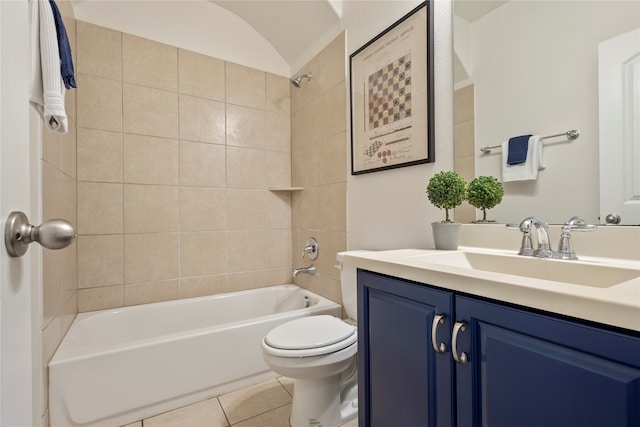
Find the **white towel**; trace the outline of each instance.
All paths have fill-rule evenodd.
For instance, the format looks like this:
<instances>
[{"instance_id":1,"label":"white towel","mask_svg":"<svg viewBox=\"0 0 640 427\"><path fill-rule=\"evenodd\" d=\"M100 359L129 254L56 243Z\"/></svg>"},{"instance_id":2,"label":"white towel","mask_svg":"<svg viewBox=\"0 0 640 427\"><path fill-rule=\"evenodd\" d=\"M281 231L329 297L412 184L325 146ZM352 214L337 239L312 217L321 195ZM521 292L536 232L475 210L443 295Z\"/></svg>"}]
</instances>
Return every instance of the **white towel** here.
<instances>
[{"instance_id":1,"label":"white towel","mask_svg":"<svg viewBox=\"0 0 640 427\"><path fill-rule=\"evenodd\" d=\"M539 134L529 137L526 161L520 164L508 165L507 161L509 149L509 140L502 143L502 181L506 182L536 180L538 176L538 171L544 169L543 158L543 143Z\"/></svg>"},{"instance_id":2,"label":"white towel","mask_svg":"<svg viewBox=\"0 0 640 427\"><path fill-rule=\"evenodd\" d=\"M55 23L52 10L48 0L29 0L30 8L30 19L31 23L30 34L31 56L32 60L30 92L30 103L34 106L49 128L54 131L61 133L67 133L68 125L65 109L65 90L61 74L61 68L58 44Z\"/></svg>"}]
</instances>

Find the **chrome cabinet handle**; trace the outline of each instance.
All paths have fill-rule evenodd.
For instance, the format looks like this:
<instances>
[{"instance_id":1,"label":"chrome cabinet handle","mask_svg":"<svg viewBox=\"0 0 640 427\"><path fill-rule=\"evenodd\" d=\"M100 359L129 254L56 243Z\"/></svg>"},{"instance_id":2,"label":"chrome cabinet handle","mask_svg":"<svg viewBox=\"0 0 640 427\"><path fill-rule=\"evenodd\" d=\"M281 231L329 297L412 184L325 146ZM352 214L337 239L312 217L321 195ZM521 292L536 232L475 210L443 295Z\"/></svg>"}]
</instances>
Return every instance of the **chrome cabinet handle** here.
<instances>
[{"instance_id":1,"label":"chrome cabinet handle","mask_svg":"<svg viewBox=\"0 0 640 427\"><path fill-rule=\"evenodd\" d=\"M23 212L15 211L10 214L7 218L5 226L5 244L8 254L13 257L19 257L25 254L29 244L35 241L39 243L44 247L50 249L61 249L66 247L72 243L76 236L74 228L69 222L59 219L50 220L45 222L39 226L34 226L30 224L27 216Z\"/></svg>"},{"instance_id":2,"label":"chrome cabinet handle","mask_svg":"<svg viewBox=\"0 0 640 427\"><path fill-rule=\"evenodd\" d=\"M459 356L458 354L457 345L457 340L459 332L462 331L462 332L466 331L466 324L463 322L456 322L454 325L452 337L452 354L455 361L460 364L466 364L468 360L466 352L462 352Z\"/></svg>"},{"instance_id":3,"label":"chrome cabinet handle","mask_svg":"<svg viewBox=\"0 0 640 427\"><path fill-rule=\"evenodd\" d=\"M431 336L432 344L433 349L438 353L442 354L446 352L446 346L444 342L441 342L438 346L436 338L438 324L445 324L445 315L435 314L432 324Z\"/></svg>"}]
</instances>

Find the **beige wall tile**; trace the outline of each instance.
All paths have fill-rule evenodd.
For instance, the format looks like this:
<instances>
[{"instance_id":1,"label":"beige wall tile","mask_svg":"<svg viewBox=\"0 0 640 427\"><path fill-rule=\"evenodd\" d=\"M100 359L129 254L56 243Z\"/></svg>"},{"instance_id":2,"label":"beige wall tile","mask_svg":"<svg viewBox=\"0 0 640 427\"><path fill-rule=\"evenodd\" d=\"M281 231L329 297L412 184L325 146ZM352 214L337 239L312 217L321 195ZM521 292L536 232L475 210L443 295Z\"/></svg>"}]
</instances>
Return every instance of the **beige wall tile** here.
<instances>
[{"instance_id":1,"label":"beige wall tile","mask_svg":"<svg viewBox=\"0 0 640 427\"><path fill-rule=\"evenodd\" d=\"M76 79L78 85L77 98L77 126L83 128L117 131L122 131L122 85L120 82L91 76L83 74L77 74Z\"/></svg>"},{"instance_id":2,"label":"beige wall tile","mask_svg":"<svg viewBox=\"0 0 640 427\"><path fill-rule=\"evenodd\" d=\"M124 83L129 83L152 87L165 90L173 91L177 91L178 85L178 59L177 48L150 40L124 33L122 36L122 57L123 79Z\"/></svg>"},{"instance_id":3,"label":"beige wall tile","mask_svg":"<svg viewBox=\"0 0 640 427\"><path fill-rule=\"evenodd\" d=\"M332 88L339 83L344 81L346 76L345 65L346 61L345 42L345 34L343 31L339 36L334 39L329 45L322 50L318 56L318 67L319 71L318 76L320 91L324 92Z\"/></svg>"},{"instance_id":4,"label":"beige wall tile","mask_svg":"<svg viewBox=\"0 0 640 427\"><path fill-rule=\"evenodd\" d=\"M180 141L180 184L190 186L226 187L226 173L225 150L224 145L218 145L185 141Z\"/></svg>"},{"instance_id":5,"label":"beige wall tile","mask_svg":"<svg viewBox=\"0 0 640 427\"><path fill-rule=\"evenodd\" d=\"M142 283L128 284L124 286L124 305L127 306L165 301L178 299L179 281L177 280L169 280L171 281L148 282Z\"/></svg>"},{"instance_id":6,"label":"beige wall tile","mask_svg":"<svg viewBox=\"0 0 640 427\"><path fill-rule=\"evenodd\" d=\"M123 132L136 134L176 139L178 135L178 109L177 94L162 90L128 84L123 84Z\"/></svg>"},{"instance_id":7,"label":"beige wall tile","mask_svg":"<svg viewBox=\"0 0 640 427\"><path fill-rule=\"evenodd\" d=\"M294 151L292 154L292 185L297 186L301 186L306 188L320 185L320 178L323 172L320 169L320 144L317 144L310 147L309 149L300 151Z\"/></svg>"},{"instance_id":8,"label":"beige wall tile","mask_svg":"<svg viewBox=\"0 0 640 427\"><path fill-rule=\"evenodd\" d=\"M226 229L226 202L225 189L193 187L180 187L180 228L182 232L197 231L222 231Z\"/></svg>"},{"instance_id":9,"label":"beige wall tile","mask_svg":"<svg viewBox=\"0 0 640 427\"><path fill-rule=\"evenodd\" d=\"M266 110L268 111L280 113L289 116L290 112L290 93L291 83L288 78L269 73L266 73Z\"/></svg>"},{"instance_id":10,"label":"beige wall tile","mask_svg":"<svg viewBox=\"0 0 640 427\"><path fill-rule=\"evenodd\" d=\"M226 65L226 99L227 103L262 109L264 109L266 104L266 73L249 67L227 62Z\"/></svg>"},{"instance_id":11,"label":"beige wall tile","mask_svg":"<svg viewBox=\"0 0 640 427\"><path fill-rule=\"evenodd\" d=\"M256 109L232 105L227 105L226 110L226 142L228 146L238 146L252 148L264 149L266 145L266 120L265 111Z\"/></svg>"},{"instance_id":12,"label":"beige wall tile","mask_svg":"<svg viewBox=\"0 0 640 427\"><path fill-rule=\"evenodd\" d=\"M475 178L475 156L467 156L465 157L456 157L454 163L454 167L457 172L468 182L469 182Z\"/></svg>"},{"instance_id":13,"label":"beige wall tile","mask_svg":"<svg viewBox=\"0 0 640 427\"><path fill-rule=\"evenodd\" d=\"M454 91L454 124L462 123L462 122L474 119L474 85L470 85Z\"/></svg>"},{"instance_id":14,"label":"beige wall tile","mask_svg":"<svg viewBox=\"0 0 640 427\"><path fill-rule=\"evenodd\" d=\"M319 107L322 112L322 126L319 126L320 133L319 134L322 139L326 138L335 134L346 130L346 117L345 86L344 81L329 90L321 96Z\"/></svg>"},{"instance_id":15,"label":"beige wall tile","mask_svg":"<svg viewBox=\"0 0 640 427\"><path fill-rule=\"evenodd\" d=\"M135 234L125 235L125 284L141 282L167 280L179 278L179 237L177 233L169 233L167 234Z\"/></svg>"},{"instance_id":16,"label":"beige wall tile","mask_svg":"<svg viewBox=\"0 0 640 427\"><path fill-rule=\"evenodd\" d=\"M140 185L124 184L124 233L133 233L168 232L179 230L179 192L178 187L172 186Z\"/></svg>"},{"instance_id":17,"label":"beige wall tile","mask_svg":"<svg viewBox=\"0 0 640 427\"><path fill-rule=\"evenodd\" d=\"M43 271L48 272L43 277L42 290L43 312L43 324L47 325L56 318L62 305L62 284L63 278L59 263L60 253L53 251L43 251Z\"/></svg>"},{"instance_id":18,"label":"beige wall tile","mask_svg":"<svg viewBox=\"0 0 640 427\"><path fill-rule=\"evenodd\" d=\"M338 183L320 187L319 196L321 201L319 204L319 215L320 225L322 229L333 231L346 231L346 183Z\"/></svg>"},{"instance_id":19,"label":"beige wall tile","mask_svg":"<svg viewBox=\"0 0 640 427\"><path fill-rule=\"evenodd\" d=\"M292 208L291 195L289 192L269 192L266 194L267 208L267 228L272 229L284 229L291 228L291 212Z\"/></svg>"},{"instance_id":20,"label":"beige wall tile","mask_svg":"<svg viewBox=\"0 0 640 427\"><path fill-rule=\"evenodd\" d=\"M268 233L268 243L269 247L268 254L268 268L281 267L291 267L292 255L293 254L292 247L292 233L290 229L283 229L281 230L270 230Z\"/></svg>"},{"instance_id":21,"label":"beige wall tile","mask_svg":"<svg viewBox=\"0 0 640 427\"><path fill-rule=\"evenodd\" d=\"M124 305L124 287L123 285L104 287L85 289L78 290L78 312L83 312L107 309L121 307Z\"/></svg>"},{"instance_id":22,"label":"beige wall tile","mask_svg":"<svg viewBox=\"0 0 640 427\"><path fill-rule=\"evenodd\" d=\"M204 142L220 144L224 144L225 138L225 107L224 103L184 95L180 95L179 101L180 105L180 139L185 140Z\"/></svg>"},{"instance_id":23,"label":"beige wall tile","mask_svg":"<svg viewBox=\"0 0 640 427\"><path fill-rule=\"evenodd\" d=\"M268 256L269 248L267 231L256 230L254 231L236 231L227 233L227 272L237 272L257 270L265 270L268 266Z\"/></svg>"},{"instance_id":24,"label":"beige wall tile","mask_svg":"<svg viewBox=\"0 0 640 427\"><path fill-rule=\"evenodd\" d=\"M319 169L321 172L319 175L320 184L331 184L341 182L346 182L347 172L347 137L345 131L334 135L322 141L319 145Z\"/></svg>"},{"instance_id":25,"label":"beige wall tile","mask_svg":"<svg viewBox=\"0 0 640 427\"><path fill-rule=\"evenodd\" d=\"M276 113L267 111L266 114L266 147L268 151L291 152L291 120L289 114Z\"/></svg>"},{"instance_id":26,"label":"beige wall tile","mask_svg":"<svg viewBox=\"0 0 640 427\"><path fill-rule=\"evenodd\" d=\"M77 126L75 119L69 117L69 129L67 133L61 135L60 142L60 170L70 177L76 178L77 174L76 151L77 153L77 134L76 130ZM75 105L73 111L75 115ZM66 110L69 112L73 110Z\"/></svg>"},{"instance_id":27,"label":"beige wall tile","mask_svg":"<svg viewBox=\"0 0 640 427\"><path fill-rule=\"evenodd\" d=\"M124 134L124 182L129 183L175 185L179 183L178 157L179 151L178 140L128 134Z\"/></svg>"},{"instance_id":28,"label":"beige wall tile","mask_svg":"<svg viewBox=\"0 0 640 427\"><path fill-rule=\"evenodd\" d=\"M181 277L209 276L225 273L226 251L225 253L226 239L224 232L210 232L206 233L181 233L180 254Z\"/></svg>"},{"instance_id":29,"label":"beige wall tile","mask_svg":"<svg viewBox=\"0 0 640 427\"><path fill-rule=\"evenodd\" d=\"M59 133L49 130L47 126L43 126L41 121L39 125L42 130L42 159L49 163L57 168L60 168L60 154L61 136Z\"/></svg>"},{"instance_id":30,"label":"beige wall tile","mask_svg":"<svg viewBox=\"0 0 640 427\"><path fill-rule=\"evenodd\" d=\"M78 133L77 155L78 161L78 180L83 181L114 182L121 183L123 175L123 165L122 134L118 132L114 132L79 128Z\"/></svg>"},{"instance_id":31,"label":"beige wall tile","mask_svg":"<svg viewBox=\"0 0 640 427\"><path fill-rule=\"evenodd\" d=\"M228 230L246 230L265 229L267 226L267 220L266 191L262 190L237 190L227 189L227 206Z\"/></svg>"},{"instance_id":32,"label":"beige wall tile","mask_svg":"<svg viewBox=\"0 0 640 427\"><path fill-rule=\"evenodd\" d=\"M77 21L77 58L76 67L78 73L90 74L96 76L114 80L121 80L122 70L122 34L116 31L81 21Z\"/></svg>"},{"instance_id":33,"label":"beige wall tile","mask_svg":"<svg viewBox=\"0 0 640 427\"><path fill-rule=\"evenodd\" d=\"M227 274L227 292L233 292L245 290L261 288L270 285L267 281L267 271L263 270L258 271L247 271Z\"/></svg>"},{"instance_id":34,"label":"beige wall tile","mask_svg":"<svg viewBox=\"0 0 640 427\"><path fill-rule=\"evenodd\" d=\"M187 278L182 278L180 281L180 298L190 298L218 294L226 292L226 275L222 274L221 275Z\"/></svg>"},{"instance_id":35,"label":"beige wall tile","mask_svg":"<svg viewBox=\"0 0 640 427\"><path fill-rule=\"evenodd\" d=\"M470 120L454 125L454 153L456 158L460 157L473 156L475 149L475 124L474 120Z\"/></svg>"},{"instance_id":36,"label":"beige wall tile","mask_svg":"<svg viewBox=\"0 0 640 427\"><path fill-rule=\"evenodd\" d=\"M291 110L295 112L304 107L318 98L319 92L318 74L319 72L317 55L298 71L299 72L294 73L294 77L304 73L310 72L315 77L310 81L304 80L300 88L291 87Z\"/></svg>"},{"instance_id":37,"label":"beige wall tile","mask_svg":"<svg viewBox=\"0 0 640 427\"><path fill-rule=\"evenodd\" d=\"M86 288L124 284L124 240L122 235L98 235L94 236L78 236L78 288Z\"/></svg>"},{"instance_id":38,"label":"beige wall tile","mask_svg":"<svg viewBox=\"0 0 640 427\"><path fill-rule=\"evenodd\" d=\"M225 101L225 65L224 61L219 59L210 57L182 49L178 49L179 85L179 92L183 94L206 98L218 101Z\"/></svg>"},{"instance_id":39,"label":"beige wall tile","mask_svg":"<svg viewBox=\"0 0 640 427\"><path fill-rule=\"evenodd\" d=\"M267 166L266 170L267 176L267 187L287 187L291 185L291 154L287 152L266 152L266 162Z\"/></svg>"},{"instance_id":40,"label":"beige wall tile","mask_svg":"<svg viewBox=\"0 0 640 427\"><path fill-rule=\"evenodd\" d=\"M227 147L227 187L230 188L262 189L266 188L266 157L264 151L245 148Z\"/></svg>"},{"instance_id":41,"label":"beige wall tile","mask_svg":"<svg viewBox=\"0 0 640 427\"><path fill-rule=\"evenodd\" d=\"M123 188L122 184L78 182L77 186L78 196L78 206L77 233L81 235L92 234L121 234L123 231Z\"/></svg>"}]
</instances>

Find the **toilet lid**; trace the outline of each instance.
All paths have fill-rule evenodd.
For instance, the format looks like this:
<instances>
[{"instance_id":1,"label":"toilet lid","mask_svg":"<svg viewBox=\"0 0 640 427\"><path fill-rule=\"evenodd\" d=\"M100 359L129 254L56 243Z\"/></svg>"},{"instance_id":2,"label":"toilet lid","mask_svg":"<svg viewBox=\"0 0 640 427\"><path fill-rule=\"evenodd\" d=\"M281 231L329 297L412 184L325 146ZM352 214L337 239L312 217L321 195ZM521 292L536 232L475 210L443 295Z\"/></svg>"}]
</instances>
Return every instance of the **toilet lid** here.
<instances>
[{"instance_id":1,"label":"toilet lid","mask_svg":"<svg viewBox=\"0 0 640 427\"><path fill-rule=\"evenodd\" d=\"M327 315L315 315L294 320L281 324L270 331L265 337L264 342L272 347L287 350L294 350L309 349L323 347L343 341L356 333L356 329L352 326L333 316Z\"/></svg>"}]
</instances>

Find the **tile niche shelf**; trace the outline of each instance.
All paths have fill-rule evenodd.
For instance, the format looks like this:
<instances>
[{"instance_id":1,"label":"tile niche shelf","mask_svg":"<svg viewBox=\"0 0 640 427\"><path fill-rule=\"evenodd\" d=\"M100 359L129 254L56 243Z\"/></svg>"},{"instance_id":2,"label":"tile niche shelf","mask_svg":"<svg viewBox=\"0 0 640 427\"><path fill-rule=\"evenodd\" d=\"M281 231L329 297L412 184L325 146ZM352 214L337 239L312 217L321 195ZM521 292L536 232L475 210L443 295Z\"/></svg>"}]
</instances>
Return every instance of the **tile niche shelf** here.
<instances>
[{"instance_id":1,"label":"tile niche shelf","mask_svg":"<svg viewBox=\"0 0 640 427\"><path fill-rule=\"evenodd\" d=\"M282 191L291 191L289 192L298 191L302 191L303 189L303 187L269 187L268 190L273 192Z\"/></svg>"}]
</instances>

